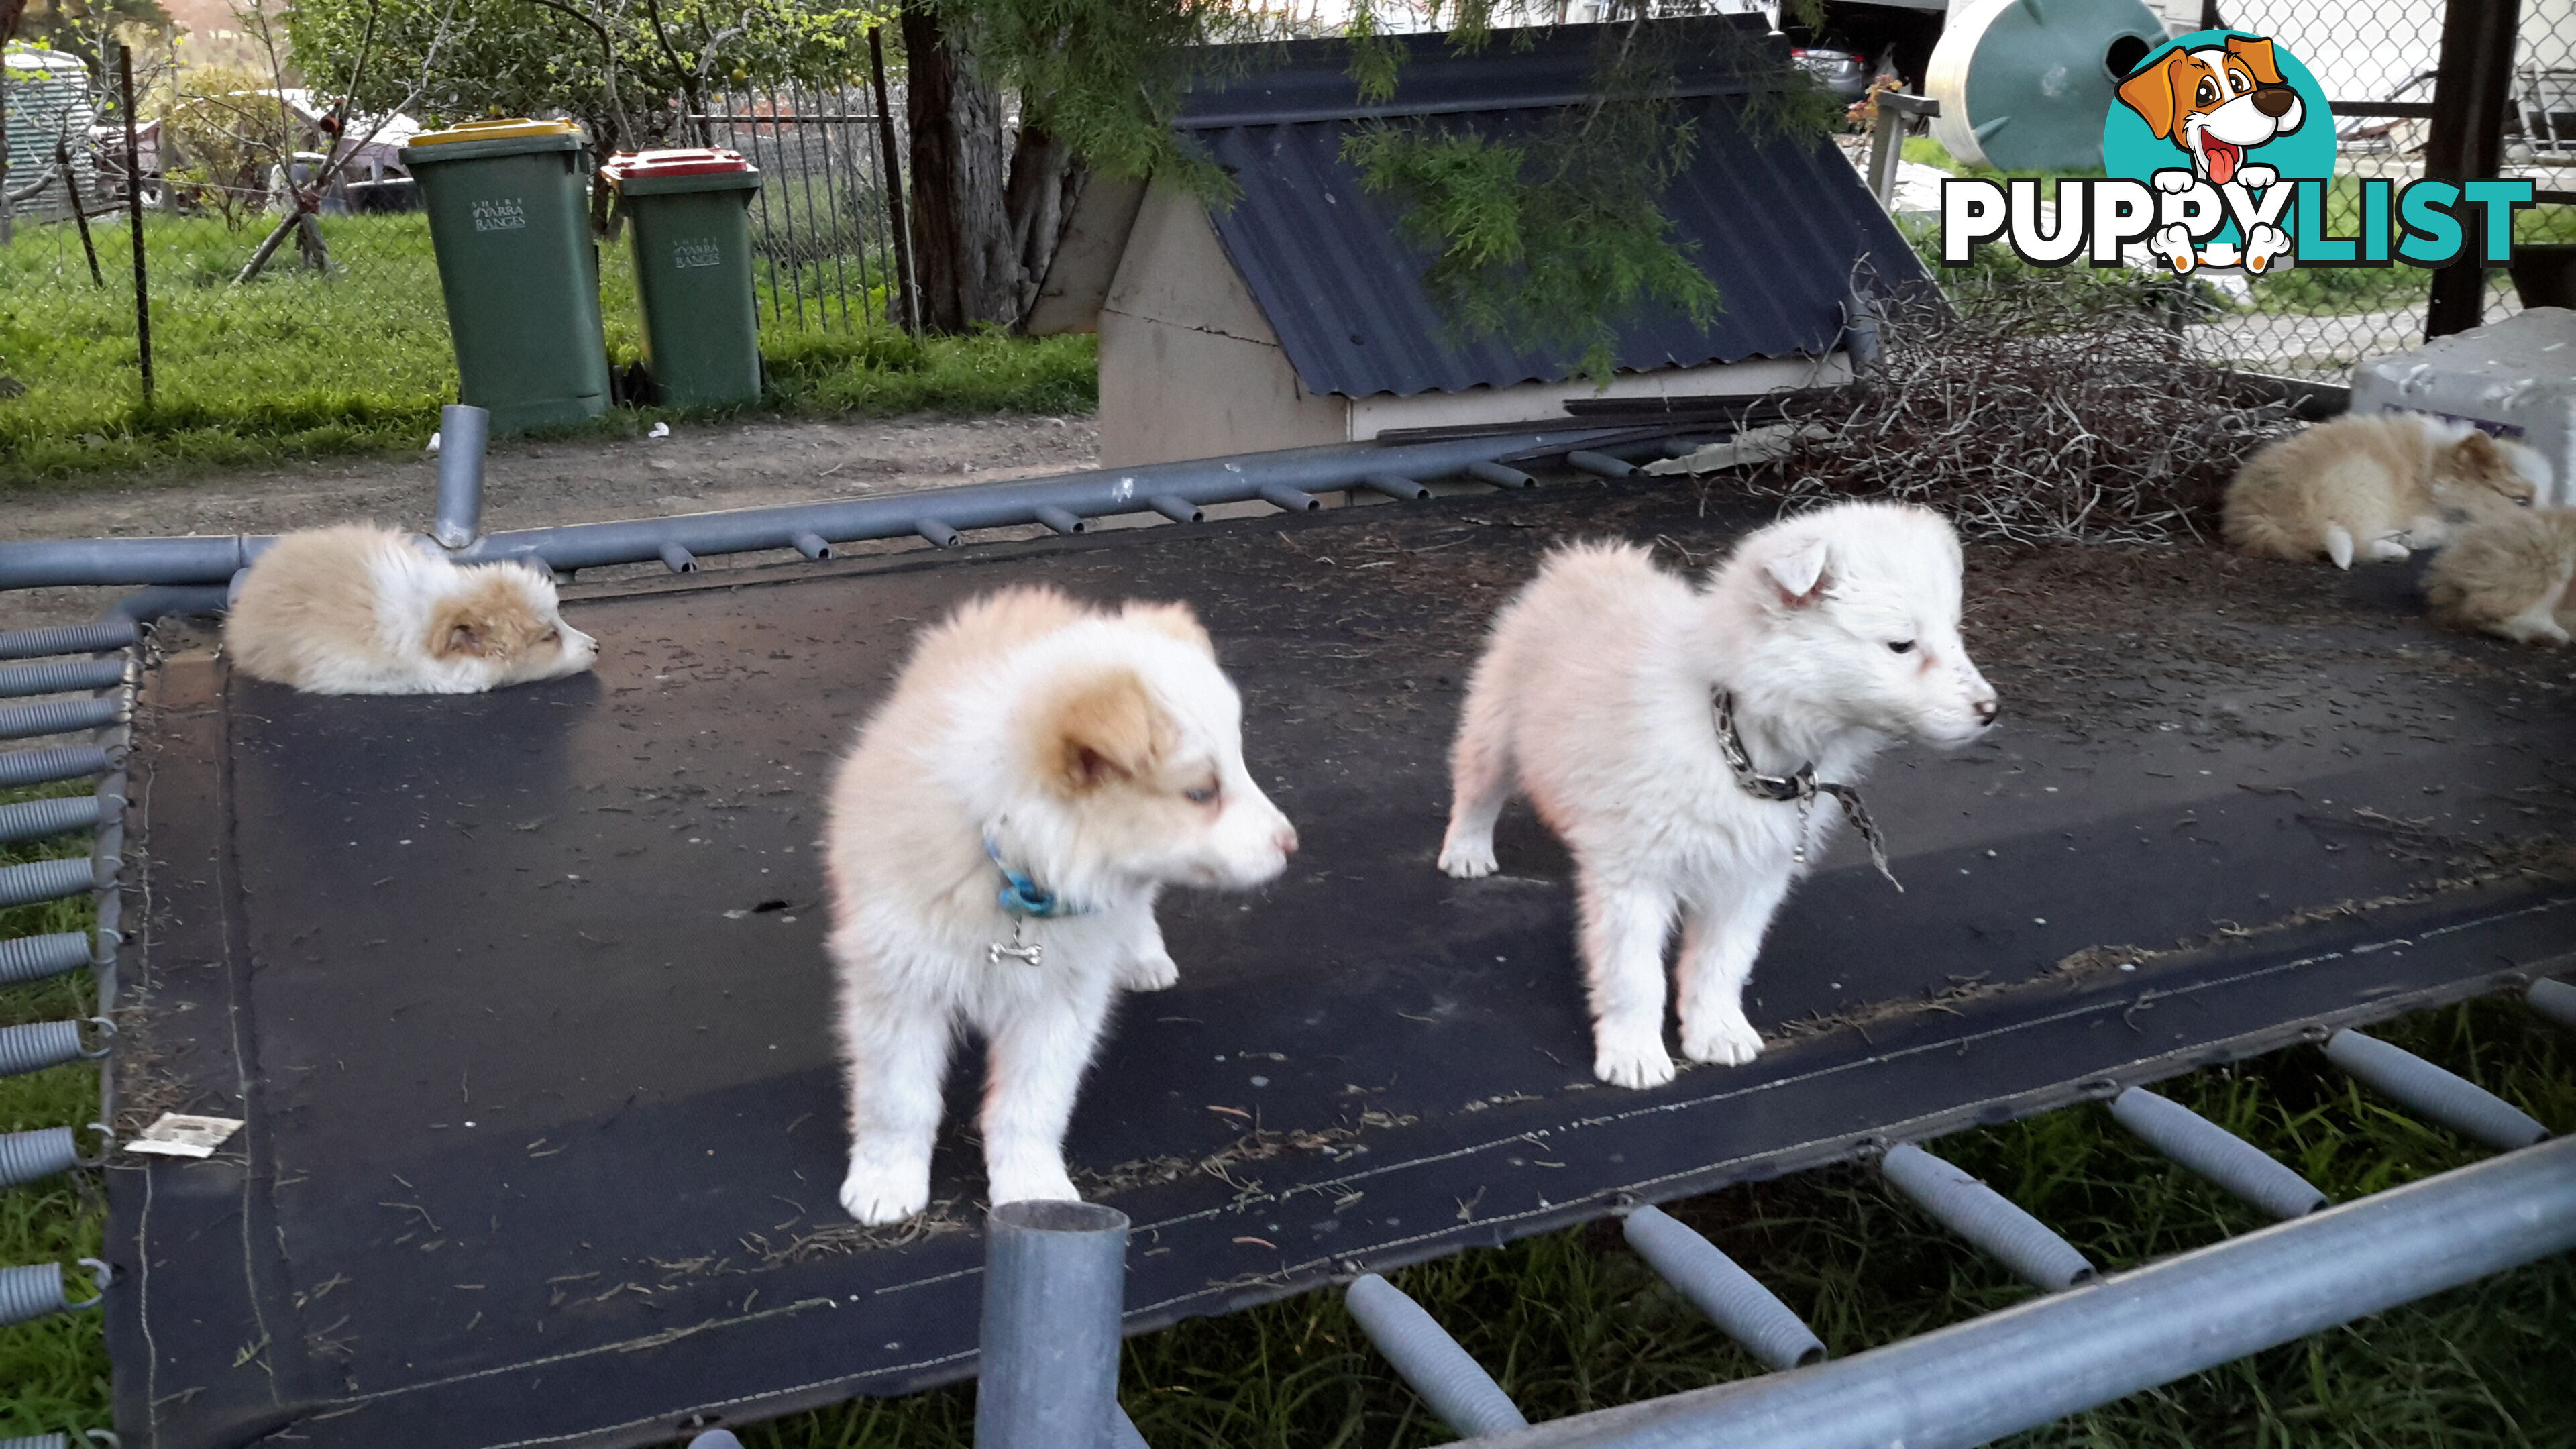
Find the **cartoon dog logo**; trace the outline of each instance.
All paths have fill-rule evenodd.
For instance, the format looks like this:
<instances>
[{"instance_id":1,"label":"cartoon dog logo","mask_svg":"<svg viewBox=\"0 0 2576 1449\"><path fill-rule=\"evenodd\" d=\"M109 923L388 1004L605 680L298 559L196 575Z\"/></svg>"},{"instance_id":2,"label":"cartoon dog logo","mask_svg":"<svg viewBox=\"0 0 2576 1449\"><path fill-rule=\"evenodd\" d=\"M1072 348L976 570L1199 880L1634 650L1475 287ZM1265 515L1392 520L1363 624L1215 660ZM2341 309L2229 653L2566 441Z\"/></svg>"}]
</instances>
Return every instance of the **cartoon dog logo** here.
<instances>
[{"instance_id":1,"label":"cartoon dog logo","mask_svg":"<svg viewBox=\"0 0 2576 1449\"><path fill-rule=\"evenodd\" d=\"M2152 178L2158 190L2180 194L2200 183L2261 191L2279 180L2274 167L2246 161L2249 152L2303 125L2306 110L2296 90L2282 77L2270 39L2230 35L2221 45L2173 50L2117 87L2118 99L2144 120L2157 139L2170 141L2189 158L2190 168L2159 169ZM2180 226L2168 226L2153 241L2179 271L2188 272L2195 260L2223 266L2234 262L2219 246L2195 255L2189 234ZM2289 237L2268 223L2245 229L2243 257L2247 270L2258 273L2290 248Z\"/></svg>"}]
</instances>

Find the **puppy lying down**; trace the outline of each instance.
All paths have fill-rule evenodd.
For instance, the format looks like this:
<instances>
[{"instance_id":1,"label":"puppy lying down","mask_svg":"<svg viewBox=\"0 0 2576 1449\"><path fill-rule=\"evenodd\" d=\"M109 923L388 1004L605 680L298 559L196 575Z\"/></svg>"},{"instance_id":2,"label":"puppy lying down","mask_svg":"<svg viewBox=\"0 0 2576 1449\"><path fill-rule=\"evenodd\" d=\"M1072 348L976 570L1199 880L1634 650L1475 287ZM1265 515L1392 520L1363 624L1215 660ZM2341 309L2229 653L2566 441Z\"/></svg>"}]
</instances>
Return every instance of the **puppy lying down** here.
<instances>
[{"instance_id":1,"label":"puppy lying down","mask_svg":"<svg viewBox=\"0 0 2576 1449\"><path fill-rule=\"evenodd\" d=\"M402 533L366 525L345 525L284 535L253 563L225 622L225 649L242 673L317 694L463 694L574 674L592 667L598 641L561 621L553 578L515 562L458 566Z\"/></svg>"},{"instance_id":2,"label":"puppy lying down","mask_svg":"<svg viewBox=\"0 0 2576 1449\"><path fill-rule=\"evenodd\" d=\"M925 1208L943 1080L956 1034L970 1028L988 1042L989 1070L980 1124L991 1202L1076 1198L1061 1151L1076 1094L1117 989L1160 990L1178 979L1153 913L1165 885L1247 889L1278 876L1297 835L1245 769L1237 692L1216 664L1208 636L1185 606L1134 603L1099 611L1053 591L1020 589L977 599L921 634L889 697L863 727L832 786L823 847L834 913L828 949L838 971L838 1031L846 1068L853 1148L840 1202L861 1223L893 1223Z\"/></svg>"},{"instance_id":3,"label":"puppy lying down","mask_svg":"<svg viewBox=\"0 0 2576 1449\"><path fill-rule=\"evenodd\" d=\"M1604 542L1558 550L1500 615L1472 676L1453 753L1453 808L1438 864L1457 878L1493 873L1495 819L1516 786L1572 851L1578 875L1579 955L1588 981L1599 1079L1635 1089L1670 1082L1663 950L1677 917L1682 930L1677 979L1682 1052L1694 1061L1740 1066L1762 1049L1741 997L1767 928L1794 881L1809 868L1843 806L1878 846L1849 786L1883 747L1910 738L1947 746L1975 738L1996 720L1997 700L1960 640L1962 551L1948 522L1923 508L1854 502L1791 518L1748 535L1700 586L1657 568L1644 547Z\"/></svg>"}]
</instances>

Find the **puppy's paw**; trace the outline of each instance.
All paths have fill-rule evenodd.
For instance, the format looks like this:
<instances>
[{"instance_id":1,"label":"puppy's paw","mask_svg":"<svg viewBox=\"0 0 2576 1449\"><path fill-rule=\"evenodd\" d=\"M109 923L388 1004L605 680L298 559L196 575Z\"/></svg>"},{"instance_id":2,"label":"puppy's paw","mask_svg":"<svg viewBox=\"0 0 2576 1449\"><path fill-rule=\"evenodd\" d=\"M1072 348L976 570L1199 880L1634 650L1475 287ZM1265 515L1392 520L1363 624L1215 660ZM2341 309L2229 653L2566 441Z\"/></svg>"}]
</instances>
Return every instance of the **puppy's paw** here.
<instances>
[{"instance_id":1,"label":"puppy's paw","mask_svg":"<svg viewBox=\"0 0 2576 1449\"><path fill-rule=\"evenodd\" d=\"M840 1202L855 1220L869 1226L899 1223L925 1209L929 1201L929 1176L927 1165L890 1164L870 1157L854 1157L840 1192Z\"/></svg>"},{"instance_id":2,"label":"puppy's paw","mask_svg":"<svg viewBox=\"0 0 2576 1449\"><path fill-rule=\"evenodd\" d=\"M2188 229L2178 224L2163 228L2155 238L2154 249L2163 255L2178 275L2187 275L2197 264L2197 251Z\"/></svg>"},{"instance_id":3,"label":"puppy's paw","mask_svg":"<svg viewBox=\"0 0 2576 1449\"><path fill-rule=\"evenodd\" d=\"M1761 1052L1763 1044L1759 1033L1739 1011L1721 1014L1708 1021L1685 1023L1682 1044L1684 1055L1696 1062L1727 1066L1739 1066L1751 1063Z\"/></svg>"},{"instance_id":4,"label":"puppy's paw","mask_svg":"<svg viewBox=\"0 0 2576 1449\"><path fill-rule=\"evenodd\" d=\"M2247 270L2259 274L2268 270L2273 260L2289 250L2289 238L2279 228L2267 225L2259 225L2252 228L2248 234L2245 258Z\"/></svg>"},{"instance_id":5,"label":"puppy's paw","mask_svg":"<svg viewBox=\"0 0 2576 1449\"><path fill-rule=\"evenodd\" d=\"M1473 879L1489 876L1497 870L1497 862L1491 839L1477 841L1453 840L1445 841L1438 861L1439 869L1454 878Z\"/></svg>"},{"instance_id":6,"label":"puppy's paw","mask_svg":"<svg viewBox=\"0 0 2576 1449\"><path fill-rule=\"evenodd\" d=\"M2158 191L2173 194L2180 194L2190 191L2199 181L2193 170L2182 168L2168 168L2154 172L2152 178L2153 184Z\"/></svg>"},{"instance_id":7,"label":"puppy's paw","mask_svg":"<svg viewBox=\"0 0 2576 1449\"><path fill-rule=\"evenodd\" d=\"M1633 1039L1623 1035L1616 1037L1604 1036L1596 1042L1595 1076L1612 1085L1634 1089L1652 1088L1674 1081L1676 1069L1659 1036L1639 1036Z\"/></svg>"},{"instance_id":8,"label":"puppy's paw","mask_svg":"<svg viewBox=\"0 0 2576 1449\"><path fill-rule=\"evenodd\" d=\"M2365 555L2367 561L2380 562L2404 561L2412 555L2407 542L2401 537L2394 536L2370 540Z\"/></svg>"},{"instance_id":9,"label":"puppy's paw","mask_svg":"<svg viewBox=\"0 0 2576 1449\"><path fill-rule=\"evenodd\" d=\"M2566 647L2572 641L2569 632L2551 619L2518 616L2489 627L2491 632L2518 643Z\"/></svg>"},{"instance_id":10,"label":"puppy's paw","mask_svg":"<svg viewBox=\"0 0 2576 1449\"><path fill-rule=\"evenodd\" d=\"M1167 951L1158 949L1129 960L1120 968L1116 984L1123 989L1134 991L1161 991L1176 985L1179 979L1177 965Z\"/></svg>"},{"instance_id":11,"label":"puppy's paw","mask_svg":"<svg viewBox=\"0 0 2576 1449\"><path fill-rule=\"evenodd\" d=\"M2250 163L2239 166L2233 180L2246 187L2256 189L2268 188L2277 182L2278 174L2275 168L2264 164Z\"/></svg>"},{"instance_id":12,"label":"puppy's paw","mask_svg":"<svg viewBox=\"0 0 2576 1449\"><path fill-rule=\"evenodd\" d=\"M995 1204L1023 1201L1080 1201L1079 1196L1061 1162L988 1165L990 1201Z\"/></svg>"}]
</instances>

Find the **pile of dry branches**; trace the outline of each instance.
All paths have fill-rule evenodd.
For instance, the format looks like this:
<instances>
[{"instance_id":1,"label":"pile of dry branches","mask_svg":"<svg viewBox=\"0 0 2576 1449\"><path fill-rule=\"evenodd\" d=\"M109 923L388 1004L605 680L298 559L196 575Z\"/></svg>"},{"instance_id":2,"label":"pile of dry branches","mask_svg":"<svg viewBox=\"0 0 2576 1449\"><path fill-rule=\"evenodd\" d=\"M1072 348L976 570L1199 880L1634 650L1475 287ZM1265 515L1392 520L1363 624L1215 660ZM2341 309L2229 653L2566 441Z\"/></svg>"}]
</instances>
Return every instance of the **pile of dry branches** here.
<instances>
[{"instance_id":1,"label":"pile of dry branches","mask_svg":"<svg viewBox=\"0 0 2576 1449\"><path fill-rule=\"evenodd\" d=\"M2217 511L2226 483L2246 454L2294 425L2289 405L2251 398L2246 380L2196 356L2169 288L2049 278L2055 285L1982 295L1960 309L1929 302L1895 304L1881 325L1884 354L1868 376L1826 403L1801 407L1802 434L1776 471L1755 481L1755 488L1798 501L1865 495L1920 503L1947 514L1969 536L2016 541L2158 542L2215 538Z\"/></svg>"}]
</instances>

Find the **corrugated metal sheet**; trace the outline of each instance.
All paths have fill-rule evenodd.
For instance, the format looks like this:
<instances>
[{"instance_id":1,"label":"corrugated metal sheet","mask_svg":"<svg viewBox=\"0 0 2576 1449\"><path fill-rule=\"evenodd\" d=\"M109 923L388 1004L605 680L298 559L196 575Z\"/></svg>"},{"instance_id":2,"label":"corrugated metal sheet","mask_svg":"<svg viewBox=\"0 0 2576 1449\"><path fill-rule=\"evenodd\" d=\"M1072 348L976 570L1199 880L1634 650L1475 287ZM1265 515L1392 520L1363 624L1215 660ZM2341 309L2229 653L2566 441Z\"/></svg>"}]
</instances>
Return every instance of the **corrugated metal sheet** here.
<instances>
[{"instance_id":1,"label":"corrugated metal sheet","mask_svg":"<svg viewBox=\"0 0 2576 1449\"><path fill-rule=\"evenodd\" d=\"M74 55L53 51L19 51L8 54L1 70L0 104L6 107L8 187L14 193L57 164L56 141L64 142L72 158L74 177L85 199L98 196L97 180L88 148L89 130L93 120L87 67ZM21 219L69 218L72 205L70 191L57 179L38 192L15 203L14 212Z\"/></svg>"},{"instance_id":2,"label":"corrugated metal sheet","mask_svg":"<svg viewBox=\"0 0 2576 1449\"><path fill-rule=\"evenodd\" d=\"M1575 373L1580 347L1525 352L1505 337L1459 337L1419 282L1434 257L1401 235L1397 206L1364 191L1358 171L1340 159L1343 142L1363 120L1339 44L1294 47L1293 63L1191 98L1181 123L1241 185L1240 200L1211 217L1229 255L1269 317L1300 377L1311 390L1356 397L1560 381ZM1677 236L1722 293L1722 312L1706 330L1650 303L1621 327L1616 364L1634 371L1826 352L1839 339L1856 270L1872 273L1881 287L1917 282L1925 275L1911 250L1830 141L1750 133L1741 123L1743 83L1704 58L1722 50L1685 47L1675 69L1700 135L1693 162L1665 199ZM1399 98L1452 125L1506 134L1542 123L1550 113L1526 100L1578 93L1590 67L1597 27L1566 27L1522 50L1501 39L1483 56L1451 57L1434 46L1418 46L1399 86Z\"/></svg>"}]
</instances>

